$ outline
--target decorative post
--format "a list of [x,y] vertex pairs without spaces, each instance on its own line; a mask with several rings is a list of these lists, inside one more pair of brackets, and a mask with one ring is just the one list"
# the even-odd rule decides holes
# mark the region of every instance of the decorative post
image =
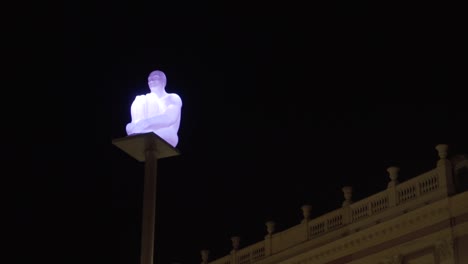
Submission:
[[265,237],[265,255],[268,256],[272,254],[272,235],[275,231],[275,222],[273,221],[268,221],[264,224],[266,225],[268,234]]
[[205,249],[203,250],[201,250],[201,256],[202,260],[201,264],[208,264],[209,255],[210,251]]
[[344,186],[342,189],[344,196],[345,199],[342,204],[343,216],[343,224],[348,224],[352,222],[351,215],[351,210],[350,206],[352,202],[352,186]]
[[232,246],[231,255],[231,259],[232,259],[231,263],[236,264],[238,263],[236,254],[239,249],[240,243],[240,237],[238,236],[234,236],[232,237],[231,238]]
[[275,222],[273,221],[268,221],[267,223],[266,221],[267,232],[268,232],[267,236],[271,237],[274,232],[275,232]]
[[398,177],[399,167],[392,166],[386,169],[389,174],[389,178],[392,180],[388,183],[388,188],[393,187],[394,187],[399,183],[398,181]]
[[342,188],[342,189],[344,196],[345,200],[343,201],[342,206],[343,207],[350,205],[352,202],[352,187],[350,186],[346,186]]
[[231,252],[235,252],[238,251],[240,244],[240,237],[238,236],[235,236],[231,237],[232,244],[232,248]]
[[112,141],[113,144],[137,160],[145,163],[142,217],[141,238],[141,245],[140,264],[154,264],[154,246],[156,210],[156,190],[157,168],[157,163],[158,159],[175,156],[180,154],[178,150],[163,139],[151,131],[150,133],[139,134],[116,139]]
[[309,238],[309,225],[308,223],[310,219],[311,212],[312,206],[307,204],[306,204],[301,207],[301,208],[303,215],[303,219],[301,220],[302,228],[304,229],[302,233],[304,236],[304,241],[307,241]]
[[397,205],[397,197],[396,186],[398,183],[398,177],[399,167],[392,166],[388,168],[387,167],[387,171],[391,180],[388,184],[387,186],[387,190],[389,199],[389,206],[392,207]]
[[447,159],[447,155],[448,145],[444,144],[439,144],[435,147],[438,152],[439,159],[437,163],[437,169],[440,181],[441,181],[441,187],[446,189],[446,192],[447,196],[454,194],[455,188],[454,190],[453,177],[451,162]]
[[310,220],[311,210],[312,209],[311,205],[306,204],[301,207],[301,209],[303,213],[303,218],[301,222],[302,223],[306,223]]

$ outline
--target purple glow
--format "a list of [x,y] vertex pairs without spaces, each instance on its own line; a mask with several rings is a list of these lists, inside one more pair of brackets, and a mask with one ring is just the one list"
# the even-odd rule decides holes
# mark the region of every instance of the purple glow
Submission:
[[126,129],[127,135],[153,132],[162,138],[174,147],[178,144],[178,136],[177,134],[180,124],[182,101],[180,97],[174,93],[167,93],[165,90],[167,80],[165,74],[161,71],[157,70],[150,73],[148,77],[148,84],[151,92],[144,95],[137,95],[131,106],[131,114],[132,122],[127,124]]

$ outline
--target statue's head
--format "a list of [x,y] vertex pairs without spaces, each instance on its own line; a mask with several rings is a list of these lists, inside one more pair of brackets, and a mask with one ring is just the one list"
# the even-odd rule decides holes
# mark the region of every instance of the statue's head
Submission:
[[154,89],[162,89],[165,87],[167,80],[165,75],[162,71],[156,70],[150,73],[148,77],[148,84],[151,90]]

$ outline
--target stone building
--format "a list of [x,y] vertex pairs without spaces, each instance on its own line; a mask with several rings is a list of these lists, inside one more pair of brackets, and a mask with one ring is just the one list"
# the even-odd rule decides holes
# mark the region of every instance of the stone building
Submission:
[[202,264],[339,264],[343,263],[356,264],[468,264],[468,159],[466,155],[461,155],[448,159],[447,155],[448,145],[441,144],[436,146],[439,158],[434,169],[403,182],[398,181],[399,167],[388,167],[389,180],[387,189],[358,201],[352,201],[352,186],[346,186],[342,188],[344,196],[342,207],[313,219],[310,218],[311,205],[302,205],[303,217],[302,222],[281,232],[275,232],[275,223],[271,221],[266,223],[266,235],[263,240],[243,248],[239,248],[239,237],[232,237],[232,249],[229,255],[210,261],[208,250],[201,250]]

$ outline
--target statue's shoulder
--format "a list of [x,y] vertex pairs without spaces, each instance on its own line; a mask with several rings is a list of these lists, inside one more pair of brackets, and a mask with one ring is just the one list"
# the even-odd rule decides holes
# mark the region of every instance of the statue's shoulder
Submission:
[[146,95],[142,94],[144,95],[137,95],[135,98],[135,100],[141,100],[146,98]]
[[174,93],[169,93],[168,95],[167,93],[167,98],[171,103],[179,105],[182,105],[182,101],[179,95]]

